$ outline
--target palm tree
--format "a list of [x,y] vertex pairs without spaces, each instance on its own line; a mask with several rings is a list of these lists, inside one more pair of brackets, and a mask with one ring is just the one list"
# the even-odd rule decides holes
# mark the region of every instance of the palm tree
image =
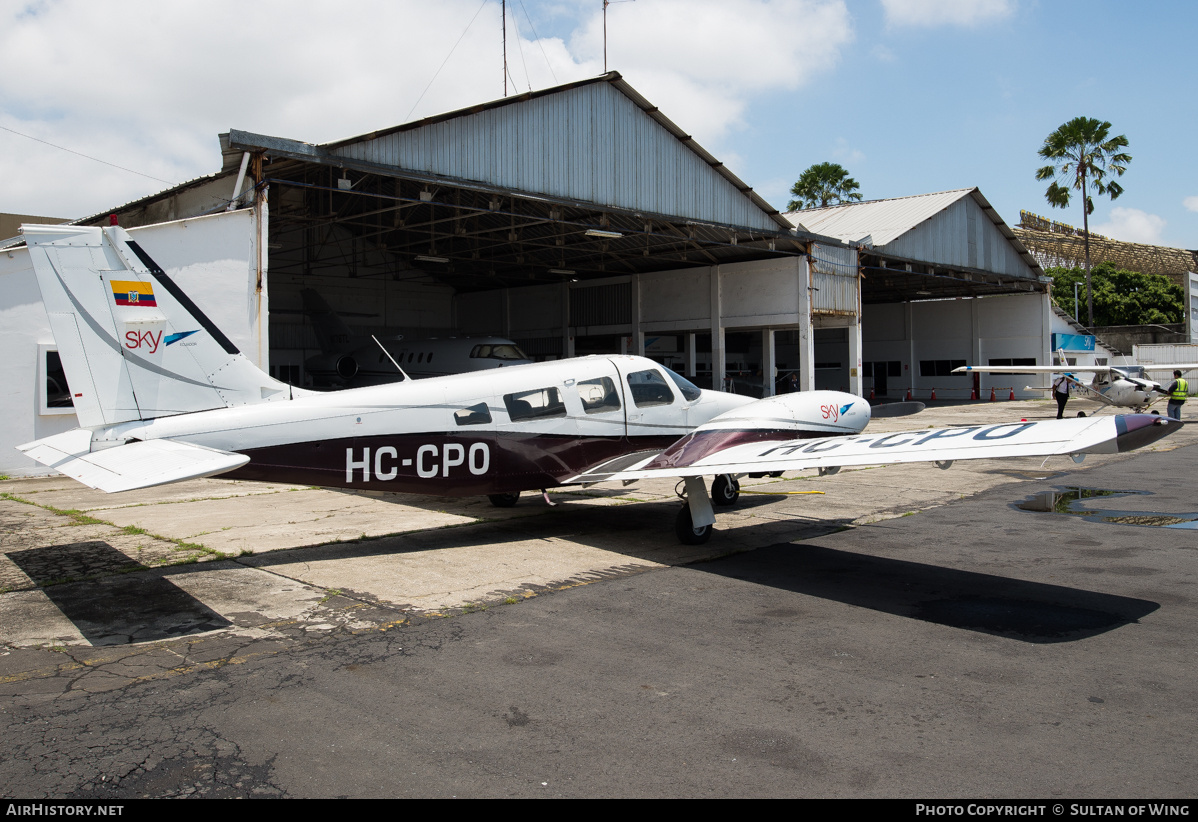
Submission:
[[848,171],[838,164],[826,162],[813,165],[803,172],[798,181],[791,187],[791,194],[795,196],[788,205],[788,211],[795,211],[807,208],[825,207],[829,205],[850,201],[861,201],[862,195],[856,192],[860,185],[849,176]]
[[1036,180],[1053,180],[1046,192],[1046,199],[1052,207],[1067,208],[1071,199],[1071,189],[1081,191],[1083,203],[1083,232],[1089,325],[1093,326],[1094,319],[1090,269],[1088,218],[1094,207],[1088,186],[1100,195],[1109,195],[1112,201],[1124,191],[1115,180],[1106,181],[1107,175],[1122,176],[1132,157],[1120,150],[1129,147],[1126,136],[1109,137],[1111,123],[1090,118],[1079,117],[1063,124],[1048,136],[1039,152],[1040,157],[1052,163],[1037,170]]

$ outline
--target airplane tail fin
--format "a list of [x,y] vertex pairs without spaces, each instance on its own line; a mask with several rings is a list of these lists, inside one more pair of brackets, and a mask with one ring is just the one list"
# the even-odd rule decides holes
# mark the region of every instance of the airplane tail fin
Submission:
[[344,321],[318,292],[310,288],[306,288],[301,291],[304,313],[311,320],[323,354],[340,354],[349,350],[352,333]]
[[81,426],[86,428],[225,407],[291,398],[292,388],[270,377],[239,352],[237,348],[123,229],[118,227],[26,226],[22,228]]

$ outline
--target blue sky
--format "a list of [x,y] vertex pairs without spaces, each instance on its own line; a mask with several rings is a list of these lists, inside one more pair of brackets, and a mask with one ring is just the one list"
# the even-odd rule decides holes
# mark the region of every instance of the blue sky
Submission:
[[[848,168],[869,200],[977,185],[1010,224],[1023,208],[1080,226],[1081,206],[1051,210],[1034,175],[1043,138],[1060,124],[1079,115],[1106,120],[1130,141],[1131,163],[1118,201],[1097,200],[1092,228],[1122,239],[1198,249],[1198,172],[1189,152],[1196,126],[1193,36],[1198,30],[1198,4],[1176,0],[1140,3],[1068,0],[633,0],[608,7],[608,63],[775,206],[785,208],[790,184],[812,163],[834,160]],[[81,0],[44,0],[0,9],[0,211],[71,217],[91,214],[219,168],[217,134],[232,127],[319,143],[502,97],[499,0],[358,0],[350,5],[308,0],[94,3]],[[512,85],[522,91],[602,73],[602,0],[509,0],[508,56]]]

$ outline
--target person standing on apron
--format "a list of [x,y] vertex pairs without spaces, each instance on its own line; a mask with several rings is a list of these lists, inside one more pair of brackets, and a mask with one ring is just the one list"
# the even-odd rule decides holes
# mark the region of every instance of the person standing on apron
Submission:
[[1068,400],[1070,391],[1069,380],[1067,376],[1062,374],[1053,382],[1053,391],[1057,404],[1057,419],[1062,419],[1065,407]]

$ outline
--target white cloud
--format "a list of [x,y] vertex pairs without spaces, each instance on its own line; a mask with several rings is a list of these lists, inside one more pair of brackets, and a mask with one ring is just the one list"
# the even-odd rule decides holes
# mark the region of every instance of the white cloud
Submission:
[[882,0],[887,24],[897,26],[932,27],[946,25],[971,27],[1008,17],[1014,12],[1015,0]]
[[[719,140],[729,130],[742,126],[743,114],[751,98],[798,88],[838,63],[841,49],[853,39],[852,22],[842,0],[653,0],[608,8],[608,66],[622,75],[680,126],[691,131],[702,142]],[[602,71],[603,52],[602,15],[595,12],[570,40],[571,53]]]
[[1166,225],[1166,220],[1158,216],[1133,208],[1113,207],[1107,222],[1090,226],[1093,232],[1115,239],[1130,242],[1158,245],[1162,244],[1162,234]]
[[[326,142],[499,98],[503,95],[499,4],[468,0],[364,0],[336,8],[318,0],[196,1],[127,0],[116,6],[80,0],[47,0],[0,8],[0,126],[175,183],[218,169],[216,134],[234,128],[314,142]],[[608,8],[608,63],[683,128],[713,150],[730,131],[739,127],[751,100],[795,89],[834,65],[854,34],[844,0],[644,0]],[[0,211],[79,217],[166,187],[0,130]],[[525,16],[508,5],[508,65],[518,92],[583,79],[603,71],[602,14],[600,4],[576,2],[545,7],[545,26],[560,35],[535,41]]]
[[864,163],[866,158],[863,152],[856,148],[850,146],[846,138],[842,137],[837,137],[831,153],[832,158],[840,163],[851,167],[859,165]]
[[1198,212],[1198,196],[1192,196],[1184,198],[1183,204],[1186,209],[1190,211]]

